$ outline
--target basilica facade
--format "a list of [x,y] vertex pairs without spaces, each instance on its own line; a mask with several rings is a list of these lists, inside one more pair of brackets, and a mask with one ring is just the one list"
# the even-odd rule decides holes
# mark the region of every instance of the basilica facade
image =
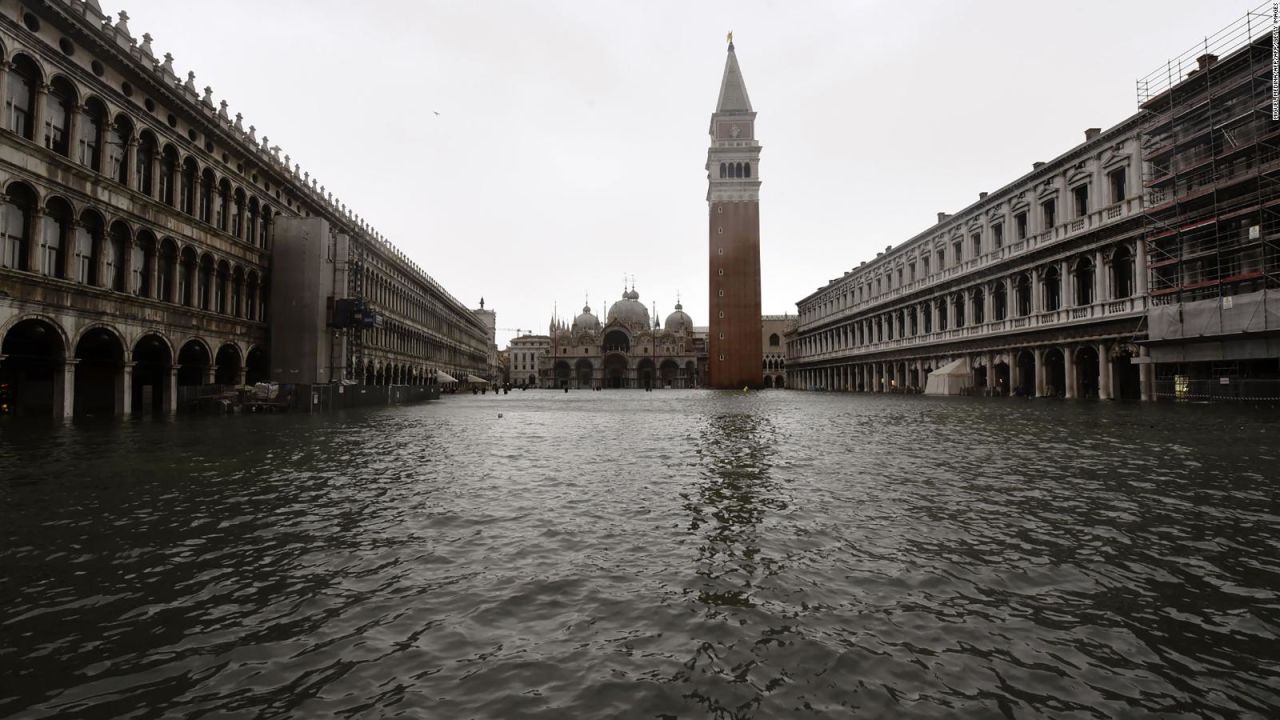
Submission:
[[692,388],[704,385],[707,371],[706,332],[695,329],[692,320],[679,302],[663,323],[652,317],[634,287],[611,305],[603,322],[586,305],[570,324],[553,317],[549,327],[550,347],[548,353],[538,358],[539,384],[544,387],[588,389],[597,388]]

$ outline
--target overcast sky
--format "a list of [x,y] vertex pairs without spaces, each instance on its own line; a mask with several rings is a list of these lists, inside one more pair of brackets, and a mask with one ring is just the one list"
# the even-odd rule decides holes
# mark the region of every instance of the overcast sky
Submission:
[[[760,173],[764,312],[795,313],[795,302],[853,265],[931,226],[938,211],[955,211],[1082,141],[1085,127],[1111,127],[1136,111],[1135,80],[1244,14],[1250,2],[1084,0],[1068,3],[668,1],[282,0],[132,1],[123,6],[104,1],[105,11],[128,10],[133,34],[152,33],[157,55],[172,51],[180,78],[190,69],[236,112],[411,256],[465,304],[496,309],[499,327],[545,332],[555,304],[567,319],[580,310],[586,294],[598,315],[623,293],[624,276],[633,276],[642,300],[666,318],[679,294],[696,325],[707,324],[706,135],[725,61],[725,33],[732,29],[763,149]],[[498,331],[500,348],[515,331]]]

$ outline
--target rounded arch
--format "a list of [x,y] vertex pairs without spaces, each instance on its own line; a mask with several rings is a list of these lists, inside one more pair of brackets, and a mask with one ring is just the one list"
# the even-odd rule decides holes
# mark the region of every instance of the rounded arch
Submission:
[[29,209],[34,207],[42,202],[42,197],[37,188],[23,180],[12,180],[5,187],[5,195],[12,199],[20,199],[29,204]]
[[251,385],[265,381],[269,378],[268,357],[266,350],[256,344],[248,347],[244,353],[245,375],[245,383]]
[[144,340],[148,340],[151,346],[158,348],[162,347],[168,363],[172,363],[175,356],[175,348],[172,342],[169,338],[163,331],[156,329],[150,329],[139,332],[132,339],[130,344],[131,352],[136,353],[138,349]]
[[[69,334],[54,317],[41,313],[26,313],[15,316],[5,323],[0,325],[0,343],[17,325],[30,321],[40,323],[51,328],[56,331],[58,340],[64,352],[66,348],[72,347]],[[0,354],[5,354],[1,350]]]
[[69,348],[65,330],[54,319],[38,314],[28,314],[13,319],[3,327],[0,336],[0,383],[7,386],[9,392],[2,410],[7,414],[37,417],[61,417],[64,413],[63,396],[65,377],[61,371]]
[[208,359],[213,357],[212,345],[203,336],[197,335],[192,335],[184,338],[179,345],[179,356],[184,348],[190,347],[198,347]]
[[92,323],[81,329],[77,337],[74,352],[76,360],[73,414],[77,416],[95,415],[108,416],[124,414],[123,398],[116,391],[124,386],[116,384],[123,381],[122,372],[126,354],[126,346],[122,333],[112,325],[105,323]]
[[40,63],[31,56],[23,52],[17,52],[11,60],[11,70],[8,77],[5,102],[9,106],[10,114],[8,128],[29,140],[36,140],[36,130],[34,123],[37,96],[36,89],[44,84],[45,72]]
[[177,196],[176,189],[178,168],[180,160],[178,151],[172,143],[166,143],[160,152],[159,200],[165,204],[175,207]]

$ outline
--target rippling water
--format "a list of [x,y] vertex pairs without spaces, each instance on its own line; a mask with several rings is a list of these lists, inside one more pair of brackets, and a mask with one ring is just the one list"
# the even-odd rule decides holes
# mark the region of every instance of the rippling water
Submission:
[[532,391],[341,415],[184,419],[177,422],[40,428],[0,424],[0,716],[55,717],[767,718],[772,717],[1280,717],[1280,415],[1270,409],[769,393],[745,395],[696,391],[557,393]]

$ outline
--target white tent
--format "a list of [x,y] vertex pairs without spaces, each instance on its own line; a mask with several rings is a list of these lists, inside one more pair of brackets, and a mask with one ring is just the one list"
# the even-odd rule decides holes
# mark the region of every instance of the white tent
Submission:
[[488,381],[473,374],[469,374],[467,379],[469,383],[480,384],[489,384]]
[[924,394],[931,395],[960,395],[973,385],[972,375],[966,359],[960,358],[941,367],[929,374]]
[[437,383],[442,384],[457,383],[458,381],[453,377],[447,373],[439,370],[436,375]]

